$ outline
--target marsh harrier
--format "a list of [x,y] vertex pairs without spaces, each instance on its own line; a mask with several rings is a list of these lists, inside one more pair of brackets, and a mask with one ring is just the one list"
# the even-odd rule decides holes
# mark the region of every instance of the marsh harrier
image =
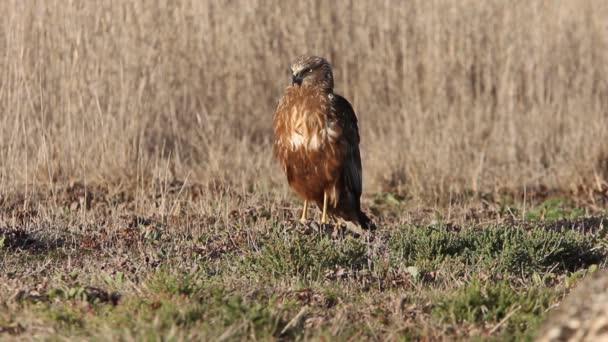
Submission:
[[324,58],[313,56],[300,56],[291,64],[292,84],[287,87],[276,109],[273,120],[274,138],[273,152],[287,178],[289,185],[304,201],[303,211],[301,221],[305,221],[309,202],[314,201],[322,210],[321,222],[326,224],[328,215],[355,223],[366,229],[373,228],[372,222],[360,208],[360,198],[362,191],[362,170],[359,146],[360,137],[355,112],[347,100],[333,91],[334,84],[331,66]]

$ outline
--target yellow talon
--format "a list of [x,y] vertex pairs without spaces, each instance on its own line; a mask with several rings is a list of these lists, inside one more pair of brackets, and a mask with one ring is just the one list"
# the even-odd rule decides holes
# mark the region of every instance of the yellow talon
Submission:
[[307,200],[304,200],[304,203],[302,215],[300,221],[301,222],[306,222],[306,220],[308,204]]
[[327,195],[324,191],[323,205],[322,212],[321,223],[325,224],[327,220],[326,220],[327,202]]

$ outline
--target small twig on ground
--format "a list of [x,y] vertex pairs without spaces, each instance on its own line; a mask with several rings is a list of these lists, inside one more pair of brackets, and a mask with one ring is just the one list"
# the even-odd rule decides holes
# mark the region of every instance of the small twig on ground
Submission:
[[304,306],[296,315],[290,322],[288,322],[286,326],[282,329],[281,334],[282,335],[283,335],[288,331],[293,328],[299,325],[304,317],[308,311],[308,306]]
[[368,234],[363,229],[350,222],[345,222],[346,228],[352,232],[361,236],[365,236]]
[[517,307],[512,310],[495,326],[489,331],[489,335],[491,335],[495,333],[498,329],[506,323],[511,316],[521,309],[521,305],[518,305]]

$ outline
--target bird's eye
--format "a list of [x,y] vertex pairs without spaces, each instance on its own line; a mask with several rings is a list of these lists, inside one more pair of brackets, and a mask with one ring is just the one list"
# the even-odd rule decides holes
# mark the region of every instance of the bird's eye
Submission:
[[311,69],[313,68],[309,69],[308,68],[307,73],[312,73],[313,69]]

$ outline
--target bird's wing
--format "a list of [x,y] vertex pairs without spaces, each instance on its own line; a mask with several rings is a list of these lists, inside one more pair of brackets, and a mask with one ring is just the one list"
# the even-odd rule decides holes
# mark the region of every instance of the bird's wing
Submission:
[[358,200],[362,192],[362,170],[359,146],[360,139],[356,115],[350,103],[342,96],[335,94],[334,108],[343,128],[343,136],[347,144],[343,174],[344,178],[344,185],[355,194]]

